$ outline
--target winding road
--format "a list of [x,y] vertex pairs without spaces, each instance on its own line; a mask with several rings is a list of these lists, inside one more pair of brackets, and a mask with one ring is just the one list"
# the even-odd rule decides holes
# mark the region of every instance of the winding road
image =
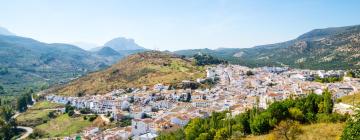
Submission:
[[[19,138],[15,140],[21,140],[27,138],[32,132],[33,134],[33,129],[31,127],[21,126],[17,126],[17,128],[22,129],[26,131],[20,138]],[[22,113],[17,112],[11,117],[15,119],[17,117]],[[35,98],[32,98],[33,102],[34,105],[36,102],[37,101],[33,99]],[[28,109],[29,108],[33,106],[28,105]]]
[[26,131],[26,133],[24,134],[19,138],[17,140],[25,139],[26,138],[32,133],[33,133],[33,129],[29,127],[19,126],[16,128],[22,129]]

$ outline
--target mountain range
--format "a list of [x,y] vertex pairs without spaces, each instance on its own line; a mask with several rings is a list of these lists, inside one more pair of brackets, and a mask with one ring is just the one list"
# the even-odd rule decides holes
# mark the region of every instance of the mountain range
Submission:
[[[108,92],[109,90],[123,86],[131,86],[143,84],[148,85],[154,84],[154,82],[168,82],[172,80],[176,81],[190,75],[189,73],[181,73],[181,71],[191,69],[191,73],[196,72],[194,67],[185,62],[187,59],[174,57],[167,52],[162,52],[168,55],[149,53],[140,53],[148,50],[136,44],[134,40],[120,37],[111,40],[94,51],[86,51],[74,45],[58,43],[45,43],[29,38],[17,36],[4,28],[0,28],[0,86],[3,86],[8,93],[20,93],[26,88],[31,87],[36,90],[44,89],[51,85],[68,82],[91,72],[98,71],[87,76],[80,78],[90,85],[96,84],[103,88],[98,90],[86,87],[81,87],[83,83],[76,80],[69,85],[73,89],[64,88],[60,93],[69,94],[84,92],[91,94]],[[360,69],[360,25],[355,26],[338,27],[332,28],[316,29],[301,35],[295,39],[279,43],[257,46],[250,48],[223,48],[214,50],[208,49],[183,50],[172,52],[179,55],[192,56],[200,52],[214,56],[228,61],[233,64],[238,64],[251,67],[268,66],[286,66],[295,68],[318,69]],[[177,80],[171,79],[167,79],[161,76],[169,77],[169,73],[174,74]],[[146,77],[151,77],[153,82],[147,81]],[[178,67],[182,67],[178,69],[171,69],[174,67]],[[184,77],[177,77],[176,73]],[[124,61],[118,62],[119,60],[125,58]],[[159,70],[163,71],[159,73],[155,72]],[[76,92],[74,89],[80,87]],[[167,73],[161,73],[165,70]]]
[[137,44],[133,39],[129,39],[122,37],[118,37],[106,42],[103,46],[99,47],[96,47],[90,50],[92,52],[95,54],[105,58],[109,63],[115,63],[120,59],[132,54],[142,52],[149,50]]
[[0,27],[0,35],[16,35],[5,28],[1,27]]
[[[45,43],[29,38],[17,36],[4,28],[0,28],[0,86],[3,86],[7,93],[20,93],[26,88],[32,88],[36,90],[44,89],[51,85],[65,83],[73,79],[93,71],[101,70],[115,63],[120,59],[127,55],[138,52],[133,50],[122,49],[122,52],[118,52],[108,47],[102,47],[99,51],[95,52],[86,51],[74,45],[58,43],[50,43],[52,44]],[[123,46],[125,48],[129,48],[129,46]],[[119,48],[122,46],[116,46]]]
[[354,26],[339,27],[320,29],[316,29],[299,36],[298,38],[280,43],[257,46],[250,48],[223,48],[214,50],[208,49],[203,49],[185,50],[175,51],[176,54],[191,56],[199,52],[208,54],[228,60],[230,63],[243,65],[251,67],[268,66],[285,66],[297,68],[316,69],[323,69],[327,70],[334,69],[360,69],[360,25],[356,25]]

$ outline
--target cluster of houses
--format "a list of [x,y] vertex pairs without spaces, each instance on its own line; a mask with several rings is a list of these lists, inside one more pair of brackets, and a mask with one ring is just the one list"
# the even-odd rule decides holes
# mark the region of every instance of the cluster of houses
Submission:
[[[46,99],[50,101],[65,104],[69,104],[79,109],[85,108],[89,108],[92,112],[100,114],[110,113],[112,118],[116,121],[120,121],[125,117],[131,118],[131,125],[126,127],[119,127],[110,129],[103,131],[96,128],[87,128],[82,135],[92,139],[129,139],[150,140],[155,139],[160,131],[170,130],[185,126],[191,119],[199,117],[208,117],[213,111],[219,111],[230,110],[235,115],[255,106],[266,108],[273,102],[283,100],[292,97],[300,97],[312,92],[318,94],[322,94],[323,90],[327,89],[333,92],[334,99],[355,92],[360,86],[360,82],[356,82],[349,79],[336,83],[320,83],[310,80],[315,75],[319,76],[319,71],[290,69],[288,68],[270,67],[256,68],[253,69],[236,65],[218,65],[214,67],[207,68],[207,79],[219,79],[218,83],[210,89],[169,89],[169,87],[160,83],[153,86],[151,90],[145,87],[141,89],[136,89],[129,93],[124,90],[120,89],[115,90],[105,95],[77,97],[65,97],[54,95],[47,95]],[[341,76],[343,73],[339,71],[326,72],[323,76],[329,75],[332,76],[336,75]],[[247,71],[252,71],[255,75],[246,75]],[[200,82],[205,79],[199,79],[198,82]]]

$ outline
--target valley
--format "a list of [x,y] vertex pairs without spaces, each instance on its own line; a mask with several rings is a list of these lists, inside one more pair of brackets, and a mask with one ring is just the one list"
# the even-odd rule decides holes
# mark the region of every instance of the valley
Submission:
[[47,43],[16,35],[4,28],[0,28],[0,139],[92,139],[181,140],[270,139],[349,139],[358,131],[360,94],[360,59],[359,55],[360,37],[360,25],[315,29],[299,36],[295,39],[279,43],[243,48],[193,49],[170,51],[151,50],[138,45],[132,38],[117,37],[91,49],[85,50],[79,46],[63,43]]
[[[65,94],[60,90],[49,93],[43,95],[46,100],[52,102],[74,107],[77,111],[86,110],[96,114],[102,114],[113,121],[105,126],[88,126],[84,131],[65,135],[72,137],[81,136],[85,138],[94,138],[103,139],[107,137],[126,139],[130,137],[137,139],[158,137],[160,139],[167,137],[172,137],[166,133],[176,132],[183,127],[186,131],[194,120],[211,118],[217,113],[221,116],[222,112],[235,118],[253,109],[265,110],[274,109],[272,103],[287,101],[295,101],[312,97],[324,100],[325,96],[330,99],[335,99],[340,98],[357,93],[360,83],[358,78],[344,77],[343,81],[332,83],[322,83],[314,81],[315,75],[330,76],[346,76],[345,71],[319,71],[313,70],[293,69],[282,67],[268,67],[252,68],[236,65],[221,64],[217,65],[208,65],[198,71],[207,74],[197,79],[189,77],[172,82],[162,81],[157,81],[153,83],[148,83],[130,84],[124,88],[121,87],[97,94],[86,92],[81,97],[73,94]],[[313,121],[325,123],[340,123],[342,127],[346,118],[346,114],[356,114],[351,108],[337,108],[332,106],[338,106],[336,102],[330,102],[328,108],[329,116],[334,118],[321,118],[327,111],[319,109]],[[164,66],[163,61],[173,55],[159,52],[147,52],[131,56],[124,61],[140,67],[135,63],[130,62],[142,62],[140,56],[146,57],[148,61],[153,59],[157,60],[156,65]],[[177,88],[171,85],[175,83],[194,82],[202,85],[205,79],[217,83],[209,87],[205,86],[196,88]],[[46,132],[51,126],[42,125],[40,128]],[[258,130],[260,133],[255,133],[251,130],[253,134],[266,134],[267,130]],[[306,130],[310,127],[318,127],[316,126],[305,126],[300,129]],[[188,133],[194,133],[185,131],[185,137],[192,136]],[[311,135],[306,132],[304,137]],[[338,134],[329,138],[339,137]],[[211,137],[217,137],[217,132]],[[131,121],[126,124],[122,124],[126,121]],[[130,86],[133,90],[127,90]],[[162,61],[158,61],[160,56]],[[185,68],[175,68],[180,70]],[[127,70],[123,70],[125,75]],[[180,58],[175,57],[176,60]],[[95,75],[88,75],[92,77]]]

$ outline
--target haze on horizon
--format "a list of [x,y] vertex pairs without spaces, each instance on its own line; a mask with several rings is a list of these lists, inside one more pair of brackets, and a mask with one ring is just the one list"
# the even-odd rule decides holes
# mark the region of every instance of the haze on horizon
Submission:
[[115,0],[98,1],[94,0],[64,0],[60,1],[44,0],[32,1],[10,0],[0,0],[0,26],[6,28],[15,34],[50,43],[59,42],[64,43],[83,42],[100,45],[116,37],[132,38],[140,45],[149,49],[172,50],[203,48],[209,48],[213,49],[221,47],[234,48],[241,48],[286,41],[294,38],[313,29],[353,25],[360,24],[360,19],[358,13],[360,13],[360,1],[355,0],[343,1],[332,0],[302,1],[294,1],[280,0],[276,1],[260,0],[189,0],[175,1],[155,0],[151,1]]

